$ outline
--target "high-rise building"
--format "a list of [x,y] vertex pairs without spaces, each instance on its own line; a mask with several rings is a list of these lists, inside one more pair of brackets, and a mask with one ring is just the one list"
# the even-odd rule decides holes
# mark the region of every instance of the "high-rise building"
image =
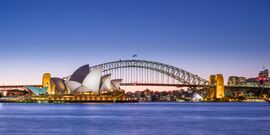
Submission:
[[260,71],[258,76],[259,78],[259,80],[269,80],[269,73],[268,69],[264,69],[263,71]]

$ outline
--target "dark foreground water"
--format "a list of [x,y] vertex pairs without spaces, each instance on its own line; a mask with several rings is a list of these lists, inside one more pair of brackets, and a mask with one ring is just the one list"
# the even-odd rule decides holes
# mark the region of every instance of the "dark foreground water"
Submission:
[[264,103],[140,103],[138,104],[0,104],[0,135],[18,135],[22,134],[29,135],[48,135],[52,134],[67,135],[71,134],[78,135],[84,134],[89,135],[142,135],[146,134],[153,135],[211,135],[244,135],[248,134],[253,135],[270,135],[270,104]]

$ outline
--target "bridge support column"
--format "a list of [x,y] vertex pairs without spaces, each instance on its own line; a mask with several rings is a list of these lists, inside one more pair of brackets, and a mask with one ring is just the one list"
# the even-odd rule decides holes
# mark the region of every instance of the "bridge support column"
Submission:
[[224,84],[224,79],[222,74],[217,74],[215,78],[216,82],[216,99],[224,99],[225,95]]
[[51,80],[51,77],[50,73],[45,73],[43,76],[42,82],[42,86],[44,87],[48,87],[47,93],[50,95],[54,95],[55,93],[55,86]]
[[210,85],[214,86],[216,87],[212,87],[209,89],[208,98],[208,99],[213,100],[220,100],[224,99],[225,95],[224,84],[224,79],[222,74],[218,74],[216,75],[211,75],[209,79]]
[[[207,99],[210,100],[214,100],[215,99],[215,95],[216,91],[214,87],[210,87],[208,92],[208,96]],[[210,75],[209,80],[210,85],[215,85],[215,81],[216,83],[215,79],[215,75]]]

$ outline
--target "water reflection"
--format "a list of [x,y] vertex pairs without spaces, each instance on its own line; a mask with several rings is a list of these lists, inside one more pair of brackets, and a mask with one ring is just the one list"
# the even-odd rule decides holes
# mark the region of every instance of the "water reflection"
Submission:
[[140,104],[0,104],[0,134],[10,135],[25,134],[38,134],[42,135],[53,134],[65,135],[70,134],[101,134],[118,135],[131,134],[135,135],[148,134],[185,134],[189,135],[206,134],[236,134],[268,134],[270,131],[269,127],[270,125],[270,105],[265,103],[142,103]]

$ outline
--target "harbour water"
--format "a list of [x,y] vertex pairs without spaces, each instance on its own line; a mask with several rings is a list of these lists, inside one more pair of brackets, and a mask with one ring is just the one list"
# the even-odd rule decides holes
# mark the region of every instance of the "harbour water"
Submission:
[[67,135],[71,134],[78,135],[158,135],[181,135],[179,134],[188,135],[244,135],[248,134],[253,135],[263,135],[270,134],[270,104],[266,103],[132,103],[128,104],[0,104],[0,135],[46,135],[50,134],[61,135]]

